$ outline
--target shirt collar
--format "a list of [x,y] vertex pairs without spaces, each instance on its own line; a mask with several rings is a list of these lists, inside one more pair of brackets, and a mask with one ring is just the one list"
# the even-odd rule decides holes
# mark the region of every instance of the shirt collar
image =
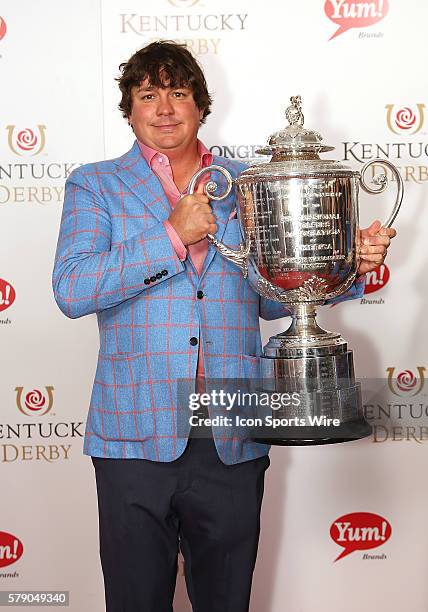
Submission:
[[[142,155],[150,167],[152,168],[152,166],[155,156],[159,156],[167,161],[169,166],[169,160],[167,156],[137,140]],[[199,156],[200,154],[201,167],[205,167],[212,164],[213,158],[212,154],[202,142],[198,138],[197,142],[198,150]]]

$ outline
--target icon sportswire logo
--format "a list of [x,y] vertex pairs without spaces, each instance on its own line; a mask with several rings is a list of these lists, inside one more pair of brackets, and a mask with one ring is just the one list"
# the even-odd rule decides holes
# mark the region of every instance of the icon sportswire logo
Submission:
[[13,153],[21,156],[24,155],[29,155],[34,156],[39,154],[44,149],[46,141],[45,131],[46,129],[45,125],[39,124],[36,129],[29,128],[17,129],[15,125],[8,125],[6,129],[8,133],[8,144]]
[[34,415],[41,416],[45,415],[46,413],[50,411],[53,405],[53,396],[54,386],[46,386],[45,388],[47,396],[43,394],[43,392],[38,389],[34,389],[26,393],[23,398],[23,393],[24,387],[15,387],[16,395],[16,401],[18,409],[24,414],[34,416]]
[[394,377],[395,367],[388,367],[386,370],[388,374],[388,384],[389,388],[394,395],[405,397],[413,397],[420,393],[424,387],[425,381],[425,376],[426,368],[422,366],[418,366],[417,369],[418,376],[411,370],[404,370],[399,372],[396,377]]
[[395,134],[406,134],[410,135],[415,134],[420,131],[424,124],[425,104],[419,103],[413,108],[406,106],[401,107],[393,104],[387,104],[385,107],[387,111],[386,119],[389,130]]
[[339,26],[329,40],[335,38],[341,34],[352,28],[364,28],[372,25],[383,19],[386,15],[389,9],[389,5],[388,0],[376,0],[372,1],[362,0],[346,1],[348,0],[326,0],[324,6],[324,12],[329,19]]

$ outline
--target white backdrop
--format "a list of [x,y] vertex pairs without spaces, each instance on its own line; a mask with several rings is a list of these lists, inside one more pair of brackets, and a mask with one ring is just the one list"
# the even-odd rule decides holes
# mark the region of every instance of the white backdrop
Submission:
[[[425,382],[427,327],[425,321],[428,151],[427,147],[426,5],[414,0],[373,1],[325,0],[247,2],[243,0],[75,0],[72,6],[50,0],[8,2],[0,7],[0,68],[2,88],[0,124],[0,402],[0,590],[70,590],[70,611],[103,611],[103,587],[98,555],[96,496],[92,463],[81,454],[84,425],[96,363],[98,340],[95,316],[69,321],[58,310],[51,294],[50,281],[66,176],[76,165],[122,154],[132,146],[132,133],[118,110],[117,66],[136,50],[158,37],[187,42],[204,68],[215,105],[200,137],[216,153],[253,158],[255,145],[263,144],[271,133],[284,125],[284,110],[291,95],[302,95],[306,126],[321,131],[326,142],[337,147],[331,155],[358,170],[368,159],[385,155],[400,168],[405,184],[405,200],[396,226],[399,233],[390,250],[386,268],[368,278],[366,298],[319,310],[320,323],[341,332],[355,351],[356,370],[359,377],[384,380],[388,394],[374,403],[373,414],[389,409],[396,417],[396,428],[378,429],[377,436],[348,444],[317,448],[273,448],[267,477],[260,550],[254,581],[251,612],[376,612],[427,612],[428,596],[425,577],[428,563],[428,489],[426,485],[428,422]],[[334,562],[343,549],[330,535],[330,526],[345,514],[374,513],[391,526],[391,536],[376,548],[356,550]],[[384,196],[361,196],[361,225],[386,216],[394,198],[394,184]],[[181,574],[176,592],[176,612],[190,611]],[[261,325],[264,339],[286,327],[284,321]],[[413,409],[413,420],[404,418]]]

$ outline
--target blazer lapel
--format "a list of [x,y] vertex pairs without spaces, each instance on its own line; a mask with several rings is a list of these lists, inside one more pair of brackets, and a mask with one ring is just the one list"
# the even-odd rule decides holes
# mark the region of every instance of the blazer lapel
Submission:
[[171,207],[159,180],[155,174],[151,169],[142,155],[137,140],[130,151],[115,161],[117,165],[117,175],[127,186],[144,204],[153,215],[160,221],[165,221],[169,216],[171,212]]
[[[126,154],[114,161],[117,166],[117,174],[123,182],[139,199],[158,220],[162,222],[168,219],[171,212],[171,207],[159,180],[142,155],[137,140],[132,147]],[[231,213],[235,204],[235,189],[233,188],[230,194],[223,200],[218,201],[212,200],[211,204],[218,228],[216,235],[217,239],[221,240],[225,231]],[[218,251],[209,243],[208,250],[199,279],[200,282]],[[223,176],[218,173],[213,173],[212,180],[218,183],[218,190],[220,194],[226,187],[226,182]],[[219,159],[213,158],[213,164],[222,163]]]

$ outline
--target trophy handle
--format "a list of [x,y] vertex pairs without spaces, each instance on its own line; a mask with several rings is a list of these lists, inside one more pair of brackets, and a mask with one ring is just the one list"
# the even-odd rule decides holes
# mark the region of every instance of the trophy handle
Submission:
[[388,184],[388,177],[384,174],[378,174],[373,177],[373,182],[379,187],[375,188],[368,185],[365,180],[365,175],[369,167],[373,165],[382,165],[390,169],[397,182],[397,194],[393,209],[387,221],[382,225],[385,227],[391,227],[398,213],[402,203],[404,190],[403,181],[395,165],[387,160],[377,158],[370,161],[363,166],[361,170],[360,183],[363,190],[370,194],[375,194],[382,193],[386,188]]
[[[217,165],[211,165],[201,169],[195,173],[190,181],[188,191],[189,195],[193,194],[198,180],[207,172],[217,171],[225,177],[227,182],[227,187],[224,193],[219,196],[213,194],[219,185],[214,181],[209,181],[204,187],[204,193],[212,200],[220,201],[224,199],[229,195],[234,183],[232,176],[229,171],[222,167]],[[250,242],[248,239],[245,245],[241,244],[237,250],[232,249],[216,238],[215,235],[207,233],[207,238],[212,245],[228,260],[235,264],[241,271],[245,279],[248,275],[248,256],[250,249]]]

